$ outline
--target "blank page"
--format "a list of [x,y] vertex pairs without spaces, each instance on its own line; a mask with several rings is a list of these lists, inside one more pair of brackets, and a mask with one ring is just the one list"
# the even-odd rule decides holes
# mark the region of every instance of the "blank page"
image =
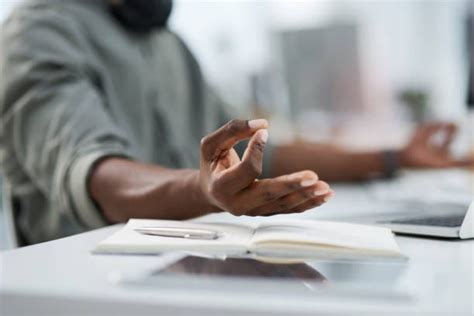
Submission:
[[312,221],[308,220],[302,221],[279,221],[261,223],[252,238],[251,242],[254,247],[267,245],[278,246],[278,244],[289,246],[290,244],[299,245],[307,247],[312,244],[316,246],[339,247],[350,248],[357,250],[399,252],[399,248],[390,229],[371,226],[327,221]]

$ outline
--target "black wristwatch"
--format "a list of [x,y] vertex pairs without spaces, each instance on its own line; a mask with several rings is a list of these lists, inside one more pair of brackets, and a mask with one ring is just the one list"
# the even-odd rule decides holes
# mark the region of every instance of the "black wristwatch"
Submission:
[[382,152],[383,168],[382,174],[384,178],[394,178],[397,174],[400,168],[400,155],[399,151],[393,150],[386,150]]

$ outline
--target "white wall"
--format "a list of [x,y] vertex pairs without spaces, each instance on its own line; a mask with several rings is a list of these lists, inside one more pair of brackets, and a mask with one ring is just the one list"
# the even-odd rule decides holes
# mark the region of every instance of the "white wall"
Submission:
[[365,80],[364,84],[368,102],[375,106],[392,103],[394,96],[399,89],[409,86],[424,88],[432,94],[433,112],[439,117],[456,117],[463,113],[465,89],[465,65],[462,48],[462,26],[468,0],[272,0],[175,0],[175,8],[172,18],[172,27],[184,37],[198,57],[209,80],[233,103],[245,102],[248,98],[248,76],[271,64],[278,52],[272,51],[271,33],[276,29],[300,28],[338,21],[356,21],[361,27],[362,42],[361,53]]

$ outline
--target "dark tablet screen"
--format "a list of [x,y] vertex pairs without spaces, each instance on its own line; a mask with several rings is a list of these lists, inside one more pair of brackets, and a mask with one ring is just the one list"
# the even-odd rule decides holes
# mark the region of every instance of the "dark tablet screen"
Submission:
[[166,267],[159,272],[161,275],[166,274],[183,274],[205,276],[240,277],[249,277],[299,279],[310,280],[314,282],[323,282],[327,280],[322,274],[310,266],[304,263],[282,264],[277,264],[262,262],[257,260],[245,258],[228,258],[224,260],[219,259],[207,258],[192,256],[188,256]]

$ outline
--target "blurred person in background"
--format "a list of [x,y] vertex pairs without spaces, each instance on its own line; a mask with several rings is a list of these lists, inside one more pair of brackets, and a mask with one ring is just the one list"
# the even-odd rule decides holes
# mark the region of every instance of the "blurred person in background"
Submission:
[[[14,10],[1,29],[0,65],[3,73],[0,88],[0,152],[1,166],[11,187],[18,229],[25,244],[41,242],[133,218],[187,219],[215,212],[229,212],[235,215],[263,216],[301,212],[320,205],[329,200],[333,193],[326,181],[357,181],[377,177],[392,177],[399,168],[439,168],[465,166],[471,161],[454,159],[448,151],[456,130],[453,124],[437,123],[421,126],[403,149],[356,153],[328,144],[297,143],[275,146],[267,143],[267,120],[234,120],[227,107],[205,82],[196,59],[180,38],[166,27],[172,8],[171,0],[38,0],[27,2]],[[432,143],[432,137],[443,134],[442,142]],[[233,145],[250,138],[246,148]]]

